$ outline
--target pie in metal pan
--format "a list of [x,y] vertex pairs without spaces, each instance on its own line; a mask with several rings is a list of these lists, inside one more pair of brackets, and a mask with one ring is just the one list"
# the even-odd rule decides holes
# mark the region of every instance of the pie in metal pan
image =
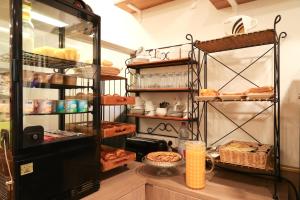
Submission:
[[145,164],[157,167],[165,167],[163,168],[175,167],[183,164],[184,162],[181,155],[177,153],[173,152],[157,151],[159,152],[152,152],[150,153],[145,156],[144,161]]

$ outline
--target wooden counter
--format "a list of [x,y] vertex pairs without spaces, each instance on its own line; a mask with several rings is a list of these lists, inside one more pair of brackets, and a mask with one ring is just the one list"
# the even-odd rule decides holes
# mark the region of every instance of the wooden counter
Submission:
[[272,184],[266,180],[240,175],[233,173],[221,171],[217,171],[214,175],[210,177],[205,188],[201,190],[194,190],[186,188],[182,169],[180,169],[173,171],[174,176],[168,177],[159,177],[155,175],[157,171],[152,168],[147,167],[140,163],[134,162],[128,166],[127,170],[118,169],[114,171],[104,174],[103,180],[101,182],[99,191],[83,199],[86,200],[149,200],[229,200],[268,200],[272,199]]

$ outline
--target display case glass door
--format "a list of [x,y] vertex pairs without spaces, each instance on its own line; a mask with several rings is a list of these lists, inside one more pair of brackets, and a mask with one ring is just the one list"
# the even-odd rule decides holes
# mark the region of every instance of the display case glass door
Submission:
[[76,17],[76,15],[70,14],[57,6],[54,1],[22,0],[22,39],[19,45],[22,43],[22,69],[17,69],[17,71],[22,73],[21,87],[18,100],[22,99],[22,102],[16,102],[16,104],[22,104],[22,114],[20,122],[22,129],[18,133],[22,135],[17,142],[19,148],[24,149],[47,144],[61,142],[95,136],[97,133],[94,113],[97,99],[97,91],[94,83],[96,82],[99,56],[95,53],[95,47],[97,28],[99,25],[87,17]]
[[10,133],[11,135],[10,122],[11,118],[10,111],[11,93],[10,91],[11,86],[11,82],[10,57],[10,48],[9,44],[10,40],[10,21],[9,4],[9,0],[2,0],[0,6],[0,199],[6,200],[10,198],[12,194],[11,192],[12,190],[12,155],[11,140]]

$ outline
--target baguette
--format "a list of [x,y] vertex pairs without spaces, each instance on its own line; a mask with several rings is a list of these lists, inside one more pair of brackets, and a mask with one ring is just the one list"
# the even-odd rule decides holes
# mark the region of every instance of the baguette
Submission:
[[273,92],[274,88],[269,86],[263,86],[265,87],[261,87],[251,88],[246,91],[247,95],[249,93],[268,93]]

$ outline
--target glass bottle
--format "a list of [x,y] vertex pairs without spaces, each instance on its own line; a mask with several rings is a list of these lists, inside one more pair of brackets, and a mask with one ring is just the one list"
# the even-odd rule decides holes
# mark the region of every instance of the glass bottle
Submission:
[[23,0],[22,13],[23,19],[23,33],[22,31],[23,37],[23,50],[27,52],[32,52],[34,48],[34,27],[31,20],[31,13],[32,5],[30,1],[28,0]]
[[183,122],[182,121],[181,126],[178,132],[178,153],[182,155],[183,158],[185,158],[185,144],[189,139],[189,132],[187,128],[187,126],[185,122]]

